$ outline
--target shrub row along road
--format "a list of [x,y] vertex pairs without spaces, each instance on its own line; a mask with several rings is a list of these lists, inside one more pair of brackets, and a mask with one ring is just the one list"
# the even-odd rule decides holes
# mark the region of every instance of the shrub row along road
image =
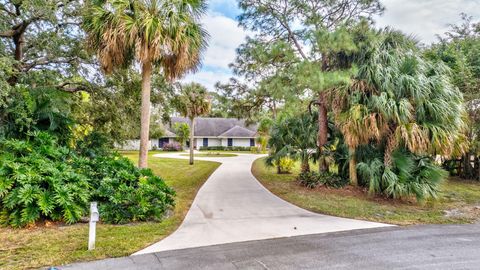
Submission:
[[135,256],[71,265],[62,269],[73,269],[77,270],[90,269],[118,270],[127,269],[306,269],[368,269],[372,270],[381,269],[430,269],[434,270],[445,269],[479,269],[480,263],[480,224],[472,225],[427,225],[407,227],[391,227],[359,230],[263,240],[153,253]]

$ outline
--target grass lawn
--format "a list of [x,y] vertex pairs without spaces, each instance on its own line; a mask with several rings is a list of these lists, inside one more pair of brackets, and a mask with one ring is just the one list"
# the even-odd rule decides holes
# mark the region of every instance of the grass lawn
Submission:
[[413,202],[404,201],[400,202],[377,197],[371,197],[361,190],[350,187],[338,190],[325,188],[324,187],[311,190],[301,186],[296,182],[295,178],[299,171],[298,164],[293,173],[279,176],[274,168],[269,168],[264,165],[264,157],[255,161],[252,167],[252,173],[265,187],[278,196],[300,207],[319,213],[351,218],[402,225],[423,224],[470,223],[480,219],[480,183],[450,179],[442,184],[438,200],[434,201],[428,201],[420,205]]
[[[155,173],[165,179],[166,183],[176,190],[176,206],[171,216],[160,222],[146,222],[121,225],[115,225],[97,224],[97,235],[96,250],[87,252],[88,224],[77,224],[69,226],[64,226],[57,224],[50,224],[24,229],[18,229],[0,228],[0,269],[22,269],[56,265],[78,261],[90,260],[129,255],[165,237],[174,231],[180,224],[184,218],[199,188],[220,164],[215,162],[203,161],[196,161],[194,166],[188,165],[188,160],[160,158],[153,157],[151,152],[149,160],[149,165]],[[136,163],[138,158],[138,152],[121,152]]]

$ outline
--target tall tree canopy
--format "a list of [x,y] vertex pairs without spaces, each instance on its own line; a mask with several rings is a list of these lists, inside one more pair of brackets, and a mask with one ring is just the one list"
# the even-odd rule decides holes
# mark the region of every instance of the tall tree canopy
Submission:
[[83,25],[88,34],[89,46],[96,51],[103,70],[108,74],[115,69],[129,66],[136,60],[140,63],[142,76],[142,99],[139,167],[147,168],[147,158],[149,137],[150,115],[150,99],[152,71],[154,66],[160,67],[166,78],[172,80],[181,76],[191,70],[195,70],[200,64],[201,55],[206,46],[206,33],[199,23],[199,18],[205,11],[206,6],[204,0],[192,0],[170,1],[157,0],[153,1],[105,0],[107,1],[87,1],[86,9],[87,9]]
[[81,64],[89,62],[89,58],[82,48],[83,32],[80,28],[81,14],[81,3],[77,1],[57,0],[40,1],[28,0],[20,0],[18,1],[0,1],[0,56],[4,71],[7,65],[8,72],[1,78],[7,80],[9,84],[13,86],[19,82],[24,83],[31,83],[32,88],[45,87],[55,88],[68,91],[85,90],[85,80],[81,77],[87,73]]
[[[466,14],[462,14],[463,22],[459,25],[452,25],[450,30],[435,44],[426,50],[426,56],[429,58],[442,61],[452,69],[451,77],[454,84],[463,93],[469,118],[469,123],[467,132],[466,132],[470,146],[462,158],[462,160],[458,166],[451,167],[452,173],[460,175],[462,177],[471,179],[476,178],[480,180],[480,80],[480,21],[476,22]],[[474,162],[471,161],[474,155]]]
[[[328,89],[349,78],[340,72],[351,67],[344,67],[342,60],[344,53],[354,49],[354,45],[348,34],[348,29],[363,20],[367,25],[372,19],[372,15],[383,13],[383,7],[378,0],[303,1],[299,0],[274,1],[270,0],[242,0],[239,4],[243,12],[239,17],[240,25],[257,33],[238,49],[238,57],[232,66],[236,75],[245,77],[254,90],[241,100],[253,100],[246,109],[256,108],[269,103],[273,103],[275,109],[280,106],[297,108],[306,106],[305,101],[314,98],[318,100],[315,104],[319,107],[319,119],[317,144],[321,152],[327,141],[327,117],[328,105],[323,94],[324,90]],[[321,170],[326,170],[326,162],[319,162]],[[244,92],[237,88],[241,96]]]

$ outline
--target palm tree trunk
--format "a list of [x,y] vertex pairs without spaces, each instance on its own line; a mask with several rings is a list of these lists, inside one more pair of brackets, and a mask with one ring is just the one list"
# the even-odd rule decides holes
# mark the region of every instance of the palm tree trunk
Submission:
[[328,133],[328,126],[327,109],[325,103],[325,97],[323,93],[320,93],[318,101],[319,112],[318,113],[318,128],[317,142],[319,150],[319,172],[326,172],[328,168],[327,169],[327,165],[323,156],[323,148],[326,143],[327,143]]
[[189,164],[192,165],[194,164],[194,136],[195,122],[195,118],[191,118],[190,137],[190,146],[189,144],[190,152],[189,150],[190,154]]
[[350,184],[353,186],[358,186],[358,182],[357,171],[356,167],[357,165],[355,154],[355,148],[351,147],[349,147],[349,172]]
[[309,172],[310,172],[310,170],[309,159],[307,158],[303,158],[302,161],[301,167],[301,171],[302,173]]
[[151,84],[152,66],[151,62],[146,62],[142,64],[142,66],[141,105],[141,119],[140,142],[140,146],[139,161],[138,166],[141,168],[148,168],[148,157],[149,137],[150,115],[150,102]]

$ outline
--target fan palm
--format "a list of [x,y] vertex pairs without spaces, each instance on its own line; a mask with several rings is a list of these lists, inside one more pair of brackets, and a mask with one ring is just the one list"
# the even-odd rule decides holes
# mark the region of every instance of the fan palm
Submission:
[[301,172],[309,172],[310,170],[309,162],[317,156],[316,143],[318,127],[318,123],[316,120],[316,116],[305,113],[301,115],[288,118],[273,125],[269,141],[269,145],[272,152],[270,154],[266,161],[268,165],[272,165],[283,157],[288,156],[301,161]]
[[189,118],[191,124],[190,129],[190,141],[189,145],[190,151],[190,165],[194,165],[194,156],[193,154],[194,142],[195,118],[199,116],[204,115],[209,113],[211,109],[211,102],[206,88],[200,84],[196,83],[191,83],[186,85],[181,88],[181,93],[176,97],[174,102],[178,112],[185,117]]
[[136,60],[140,63],[142,76],[141,126],[139,168],[147,167],[150,113],[150,99],[152,71],[154,67],[160,67],[166,78],[172,80],[199,66],[201,54],[205,47],[207,34],[198,22],[200,15],[204,13],[206,6],[204,0],[177,0],[173,1],[159,0],[105,0],[101,1],[87,1],[85,17],[83,24],[84,28],[88,34],[88,46],[97,53],[99,61],[105,73],[109,74],[115,69],[129,66]]
[[462,142],[464,137],[462,131],[465,126],[461,92],[450,84],[448,70],[441,64],[428,62],[420,56],[413,41],[396,32],[388,31],[380,34],[380,38],[366,49],[363,55],[357,59],[358,71],[350,86],[337,89],[333,96],[335,107],[334,111],[336,122],[343,134],[350,151],[350,176],[352,184],[356,184],[356,167],[355,148],[359,145],[374,142],[383,149],[383,161],[386,172],[392,164],[392,153],[399,148],[403,148],[416,155],[437,154],[448,156],[457,151],[462,151]]

